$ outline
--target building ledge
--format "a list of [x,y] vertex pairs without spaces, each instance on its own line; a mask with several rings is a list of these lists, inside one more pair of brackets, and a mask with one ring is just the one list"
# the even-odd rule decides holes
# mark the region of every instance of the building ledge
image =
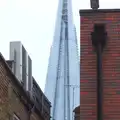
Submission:
[[90,9],[83,9],[79,10],[80,17],[81,16],[83,16],[95,13],[113,13],[117,12],[120,13],[120,9],[100,9],[96,10]]

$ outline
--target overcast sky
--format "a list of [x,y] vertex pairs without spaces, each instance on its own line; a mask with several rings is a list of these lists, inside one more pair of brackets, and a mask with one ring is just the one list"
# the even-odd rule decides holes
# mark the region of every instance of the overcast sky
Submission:
[[[49,54],[50,52],[50,47],[52,43],[56,16],[57,8],[58,4],[58,0],[0,0],[0,50],[5,58],[5,59],[9,59],[9,42],[12,41],[20,40],[23,44],[31,57],[33,65],[33,75],[43,91],[44,88],[47,70]],[[78,40],[79,42],[79,9],[86,9],[90,8],[90,0],[73,0],[73,14],[74,22],[76,26],[77,30]],[[100,0],[100,8],[119,8],[120,6],[120,1],[118,0]]]

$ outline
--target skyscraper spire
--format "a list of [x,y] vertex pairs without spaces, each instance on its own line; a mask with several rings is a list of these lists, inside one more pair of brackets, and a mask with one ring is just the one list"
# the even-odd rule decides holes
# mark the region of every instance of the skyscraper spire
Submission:
[[[73,110],[76,106],[80,104],[80,92],[79,88],[80,80],[79,74],[80,74],[79,68],[78,52],[76,39],[75,28],[72,19],[72,4],[71,0],[59,0],[58,10],[56,23],[54,37],[53,44],[51,50],[49,61],[48,72],[46,80],[45,91],[45,93],[48,98],[51,102],[52,106],[51,112],[52,120],[72,120],[73,116]],[[74,93],[75,91],[75,95]]]

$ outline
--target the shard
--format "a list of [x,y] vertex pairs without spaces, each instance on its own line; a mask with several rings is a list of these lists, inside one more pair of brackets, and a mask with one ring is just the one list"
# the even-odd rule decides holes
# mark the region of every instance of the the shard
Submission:
[[59,0],[58,10],[57,15],[55,30],[53,43],[51,49],[50,57],[49,60],[48,71],[46,81],[45,90],[45,94],[50,101],[52,106],[51,111],[51,120],[73,120],[74,118],[73,112],[74,108],[80,105],[80,87],[79,89],[80,83],[80,71],[78,51],[77,41],[76,32],[75,25],[74,27],[72,16],[72,1],[70,0]]

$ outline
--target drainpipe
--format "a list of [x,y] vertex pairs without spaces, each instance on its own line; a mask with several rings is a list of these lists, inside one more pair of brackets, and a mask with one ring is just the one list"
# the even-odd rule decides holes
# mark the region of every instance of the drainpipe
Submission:
[[97,49],[96,47],[97,59],[97,106],[98,104],[97,108],[98,120],[103,120],[103,116],[102,118],[103,115],[102,106],[103,97],[102,99],[103,95],[103,87],[102,72],[102,53],[101,49],[102,51],[101,44],[98,44]]
[[92,45],[94,46],[97,58],[96,61],[97,59],[97,120],[103,120],[103,86],[102,71],[102,54],[105,44],[106,44],[107,34],[105,31],[104,25],[99,25],[99,24],[94,27],[94,32],[92,32]]

